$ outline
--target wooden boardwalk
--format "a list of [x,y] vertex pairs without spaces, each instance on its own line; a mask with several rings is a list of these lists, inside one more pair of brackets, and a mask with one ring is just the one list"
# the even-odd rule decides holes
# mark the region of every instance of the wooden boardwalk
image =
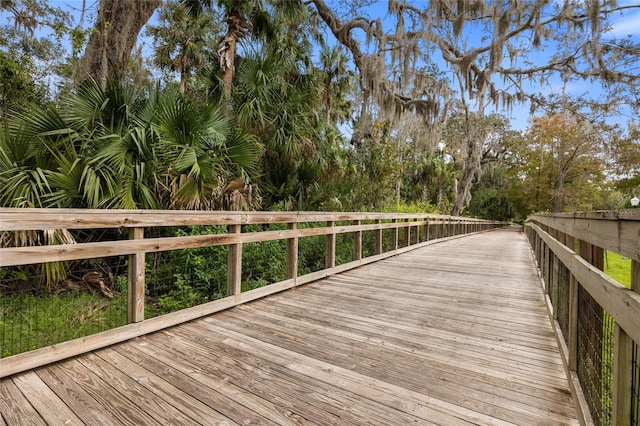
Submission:
[[454,239],[432,245],[147,336],[21,374],[0,381],[0,425],[52,424],[209,425],[215,424],[420,425],[496,424],[545,425],[579,424],[528,245],[522,233],[508,229]]

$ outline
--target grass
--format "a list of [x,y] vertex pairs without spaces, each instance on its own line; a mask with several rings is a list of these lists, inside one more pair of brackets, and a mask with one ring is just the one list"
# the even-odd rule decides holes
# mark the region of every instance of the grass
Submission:
[[612,252],[606,251],[605,253],[604,272],[608,275],[627,287],[630,287],[631,277],[631,260]]
[[0,295],[0,358],[62,342],[120,326],[127,323],[126,294],[118,294],[111,300],[97,293],[81,292],[72,293],[58,296],[25,294]]

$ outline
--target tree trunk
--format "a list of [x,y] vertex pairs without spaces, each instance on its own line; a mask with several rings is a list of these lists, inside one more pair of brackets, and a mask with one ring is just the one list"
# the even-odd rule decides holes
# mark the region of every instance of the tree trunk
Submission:
[[559,175],[556,192],[554,200],[554,213],[558,213],[562,211],[563,206],[564,202],[564,186],[566,178],[565,174],[561,171]]
[[469,136],[467,157],[464,162],[463,167],[463,175],[461,180],[459,189],[455,195],[454,206],[451,215],[454,216],[458,216],[462,211],[464,207],[468,206],[471,199],[471,188],[476,177],[480,175],[481,171],[481,158],[482,156],[480,144],[471,137]]
[[120,81],[124,78],[132,51],[135,45],[140,31],[163,0],[100,0],[100,4],[96,22],[84,54],[78,65],[75,75],[75,80],[81,82],[93,77],[105,89],[108,78]]
[[235,73],[235,60],[238,41],[247,34],[251,26],[238,9],[231,9],[226,19],[227,27],[227,32],[220,42],[218,50],[220,57],[220,68],[222,72],[222,79],[224,83],[224,95],[227,102],[231,99],[233,80]]
[[180,93],[185,94],[186,90],[188,75],[187,71],[183,68],[181,68],[180,73],[180,84],[179,89]]

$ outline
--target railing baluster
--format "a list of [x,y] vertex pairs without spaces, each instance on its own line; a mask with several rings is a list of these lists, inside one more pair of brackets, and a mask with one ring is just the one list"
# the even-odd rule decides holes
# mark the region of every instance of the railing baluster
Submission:
[[[326,249],[325,266],[327,268],[331,268],[335,267],[336,253],[335,255],[336,243],[336,235],[332,229],[331,233],[326,235],[326,241],[325,245]],[[336,222],[332,221],[326,221],[326,228],[334,228]]]
[[574,275],[570,274],[569,293],[569,324],[568,328],[569,332],[568,341],[568,359],[567,361],[569,370],[575,373],[577,369],[578,341],[578,300],[579,284]]
[[428,218],[424,218],[423,221],[425,222],[423,230],[423,241],[429,241],[429,222]]
[[[354,236],[353,259],[354,260],[361,260],[362,258],[362,231],[355,231]],[[354,225],[358,226],[362,223],[361,222],[360,220],[356,220],[352,222]]]
[[[240,295],[241,291],[242,263],[242,243],[237,243],[235,244],[229,244],[228,255],[227,296]],[[241,234],[241,224],[233,224],[228,226],[228,234]]]
[[407,219],[403,221],[407,224],[404,229],[403,231],[404,239],[403,243],[405,247],[407,247],[411,245],[411,219]]
[[[382,235],[383,235],[382,229],[376,229],[374,232],[374,254],[381,254],[383,245],[382,239]],[[381,224],[381,220],[376,218],[375,223],[375,224],[379,225]]]
[[[299,241],[298,237],[295,237],[287,239],[286,268],[286,279],[293,279],[297,281],[298,269],[298,251]],[[293,223],[288,223],[286,227],[290,230],[297,230],[297,223]]]
[[391,250],[397,250],[398,248],[398,238],[399,234],[398,223],[397,219],[392,219],[392,223],[395,225],[393,229],[391,246]]
[[[127,315],[129,323],[139,322],[144,320],[145,275],[145,252],[141,252],[129,255],[128,266],[128,288]],[[144,228],[130,228],[130,239],[135,240],[142,240],[144,237]]]

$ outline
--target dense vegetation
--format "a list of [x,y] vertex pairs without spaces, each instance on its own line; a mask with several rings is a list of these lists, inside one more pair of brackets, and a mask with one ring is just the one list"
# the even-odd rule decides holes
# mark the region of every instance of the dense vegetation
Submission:
[[[0,206],[115,208],[373,210],[401,204],[418,205],[440,212],[500,219],[523,219],[529,212],[623,208],[638,190],[640,155],[636,117],[621,121],[620,111],[633,112],[637,81],[638,38],[609,35],[606,31],[634,7],[595,4],[589,9],[569,2],[513,4],[461,2],[453,8],[436,0],[420,10],[422,3],[390,2],[386,12],[376,2],[331,2],[200,0],[134,2],[103,0],[87,10],[60,9],[46,0],[12,0],[0,3],[0,107],[2,127],[0,134]],[[523,78],[566,85],[587,79],[602,97],[526,91]],[[528,102],[538,113],[526,129],[512,129],[506,115],[517,102]],[[350,17],[366,16],[367,10],[390,13],[385,21]],[[536,54],[538,63],[522,61],[522,56]]]

